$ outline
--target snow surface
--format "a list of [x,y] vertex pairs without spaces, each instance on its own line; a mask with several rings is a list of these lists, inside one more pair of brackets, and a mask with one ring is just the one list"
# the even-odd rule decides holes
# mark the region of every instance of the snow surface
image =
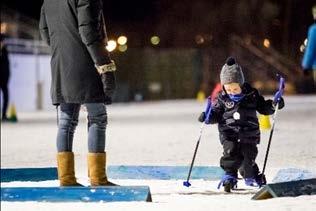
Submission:
[[[204,108],[204,104],[193,100],[174,100],[153,102],[121,104],[115,104],[108,107],[109,122],[107,136],[108,165],[189,165],[191,160],[200,127],[197,117]],[[116,210],[137,210],[141,211],[164,210],[200,211],[213,210],[316,210],[316,196],[285,197],[259,201],[250,200],[257,189],[241,191],[235,194],[226,194],[216,189],[218,181],[192,180],[192,187],[188,188],[182,186],[182,180],[112,180],[121,185],[150,185],[153,203],[138,202],[86,203],[1,202],[1,210],[5,211],[10,210],[44,210],[51,211],[74,210],[78,211],[89,210]],[[316,173],[316,137],[315,133],[316,117],[316,96],[285,96],[286,107],[278,113],[275,131],[272,141],[266,172],[267,179],[270,183],[280,169],[296,168]],[[7,123],[1,125],[1,168],[38,167],[47,167],[56,166],[55,158],[56,154],[55,140],[56,132],[56,113],[53,107],[50,111],[18,113],[19,122],[17,124]],[[217,125],[204,127],[201,143],[196,160],[196,165],[203,165],[218,166],[222,150],[218,138]],[[76,158],[76,171],[79,182],[88,185],[86,160],[87,146],[87,132],[85,114],[82,111],[74,142],[74,150]],[[59,181],[46,181],[42,182],[20,182],[2,183],[1,186],[57,186]],[[268,139],[269,131],[263,132],[257,160],[258,166],[262,166]],[[238,187],[246,188],[241,180]]]

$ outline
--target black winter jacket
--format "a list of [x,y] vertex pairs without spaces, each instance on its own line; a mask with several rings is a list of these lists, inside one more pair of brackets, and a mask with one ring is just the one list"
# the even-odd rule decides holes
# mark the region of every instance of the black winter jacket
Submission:
[[272,100],[265,100],[259,93],[256,89],[251,87],[248,83],[245,83],[242,88],[242,92],[246,95],[243,99],[237,103],[231,100],[225,91],[220,92],[215,103],[212,107],[212,115],[210,119],[210,123],[213,124],[218,123],[218,127],[220,135],[220,140],[222,144],[224,140],[234,141],[239,141],[242,143],[250,143],[259,144],[260,140],[260,133],[258,120],[256,112],[257,111],[262,114],[267,115],[273,114],[275,110],[273,105]]
[[96,103],[105,102],[105,98],[101,78],[96,69],[95,64],[101,65],[110,63],[110,59],[109,54],[105,48],[107,41],[102,10],[103,8],[101,0],[44,0],[41,10],[41,15],[39,27],[42,38],[50,47],[52,56],[51,61],[51,73],[52,77],[51,90],[51,95],[53,104],[68,103]]
[[7,50],[5,46],[4,45],[1,49],[0,64],[0,86],[3,87],[7,86],[8,84],[9,79],[10,75],[10,71],[9,62],[8,54]]

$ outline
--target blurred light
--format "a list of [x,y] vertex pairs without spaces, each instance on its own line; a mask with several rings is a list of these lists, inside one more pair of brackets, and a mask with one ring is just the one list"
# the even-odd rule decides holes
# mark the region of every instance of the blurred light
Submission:
[[270,43],[269,39],[264,39],[263,43],[264,47],[269,48],[270,47]]
[[112,40],[109,40],[107,44],[106,49],[110,52],[112,52],[114,50],[116,50],[114,49],[118,46],[117,45],[116,41]]
[[307,46],[308,39],[306,38],[304,41],[304,45]]
[[196,35],[195,40],[197,44],[203,44],[205,40],[204,39],[202,35]]
[[315,4],[312,8],[312,13],[314,17],[315,20],[316,14],[316,6]]
[[125,52],[127,49],[127,45],[120,45],[119,44],[118,49],[120,52]]
[[300,47],[300,52],[304,52],[305,48],[305,45],[302,44]]
[[121,36],[117,39],[117,43],[120,45],[125,45],[127,42],[127,37],[125,36]]
[[5,33],[3,34],[7,33],[8,28],[8,24],[6,22],[2,22],[4,23],[1,23],[1,33]]
[[152,36],[150,40],[153,45],[158,45],[160,42],[160,38],[157,36]]
[[158,93],[161,92],[162,88],[161,83],[159,82],[152,82],[150,83],[149,83],[148,87],[150,91],[150,92],[154,93]]

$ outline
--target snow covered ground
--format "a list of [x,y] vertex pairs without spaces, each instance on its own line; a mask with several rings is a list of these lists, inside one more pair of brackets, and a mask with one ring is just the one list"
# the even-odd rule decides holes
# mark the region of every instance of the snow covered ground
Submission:
[[[108,165],[189,165],[196,142],[200,126],[197,117],[204,108],[204,104],[191,100],[179,100],[175,101],[166,101],[123,104],[115,104],[108,107],[109,122],[107,136]],[[254,201],[250,199],[257,190],[246,191],[235,194],[226,194],[216,189],[218,181],[192,180],[192,187],[188,188],[182,186],[182,181],[172,180],[113,180],[122,185],[148,185],[151,189],[153,203],[137,202],[91,203],[71,203],[1,202],[1,210],[5,211],[34,210],[68,210],[82,211],[87,210],[111,210],[115,211],[126,210],[174,210],[191,211],[222,210],[316,210],[316,196],[285,197],[260,201]],[[315,133],[316,117],[316,96],[285,96],[286,107],[278,113],[277,123],[272,142],[266,173],[268,182],[274,178],[278,170],[288,168],[301,168],[316,173],[316,137]],[[56,112],[52,110],[43,112],[18,113],[19,122],[15,124],[6,123],[1,125],[1,168],[7,168],[56,166],[55,160]],[[203,165],[218,166],[222,151],[216,126],[207,126],[204,130],[195,165]],[[85,113],[82,111],[75,137],[74,148],[76,159],[76,172],[80,182],[88,184],[86,163],[87,141]],[[21,182],[3,183],[2,186],[57,186],[59,181],[48,181],[44,182]],[[269,132],[262,132],[262,139],[257,160],[260,167],[263,163]],[[239,187],[244,188],[243,182],[239,181]]]

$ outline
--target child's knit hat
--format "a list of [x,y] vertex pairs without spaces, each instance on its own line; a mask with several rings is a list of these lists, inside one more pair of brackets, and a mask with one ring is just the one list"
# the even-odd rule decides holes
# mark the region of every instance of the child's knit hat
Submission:
[[244,76],[241,67],[238,65],[233,57],[229,57],[226,61],[226,62],[222,68],[220,75],[220,80],[222,85],[232,83],[239,83],[241,87],[244,83]]

